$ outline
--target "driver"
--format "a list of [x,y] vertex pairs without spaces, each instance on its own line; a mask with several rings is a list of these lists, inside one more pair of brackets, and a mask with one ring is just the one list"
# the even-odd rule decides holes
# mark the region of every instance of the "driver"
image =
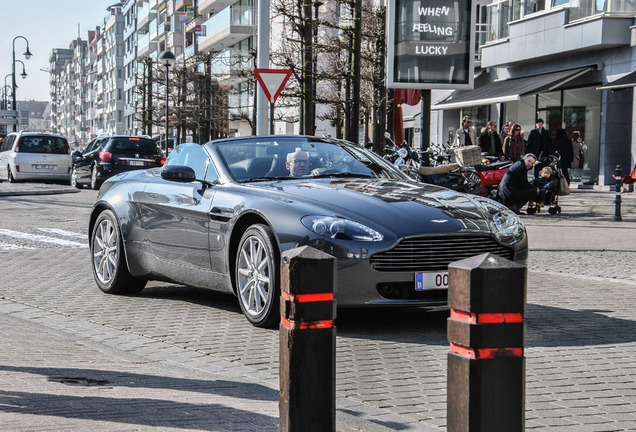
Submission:
[[286,167],[289,171],[291,177],[301,177],[307,175],[309,170],[309,156],[307,152],[303,151],[297,147],[293,153],[288,153],[286,159]]

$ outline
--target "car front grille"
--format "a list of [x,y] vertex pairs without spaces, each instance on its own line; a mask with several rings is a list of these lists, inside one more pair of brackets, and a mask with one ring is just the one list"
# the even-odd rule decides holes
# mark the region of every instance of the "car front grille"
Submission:
[[371,265],[376,271],[395,272],[446,270],[449,263],[485,253],[491,253],[512,260],[515,252],[510,248],[500,245],[492,237],[474,236],[441,236],[439,237],[426,237],[406,239],[402,241],[394,248],[374,255],[370,258]]

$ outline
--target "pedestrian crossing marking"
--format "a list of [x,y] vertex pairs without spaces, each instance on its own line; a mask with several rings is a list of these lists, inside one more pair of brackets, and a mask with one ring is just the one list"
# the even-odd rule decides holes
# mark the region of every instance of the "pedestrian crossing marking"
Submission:
[[60,229],[50,228],[38,228],[36,229],[46,233],[48,233],[55,234],[63,236],[74,237],[86,239],[88,237],[84,234],[78,233],[64,230]]
[[[44,243],[53,244],[66,247],[79,248],[87,247],[87,243],[81,243],[74,241],[47,236],[12,230],[0,228],[0,235],[17,239]],[[36,247],[16,245],[11,245],[7,243],[0,243],[0,250],[23,249],[34,249]],[[67,231],[68,234],[72,233]]]

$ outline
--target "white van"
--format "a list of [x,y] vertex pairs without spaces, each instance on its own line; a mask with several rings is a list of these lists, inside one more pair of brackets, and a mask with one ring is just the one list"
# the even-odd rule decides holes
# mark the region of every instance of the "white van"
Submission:
[[69,184],[71,176],[72,162],[68,141],[63,135],[41,132],[26,132],[22,131],[8,134],[0,147],[0,181],[5,180],[9,182],[15,182],[28,180],[45,181],[51,181]]

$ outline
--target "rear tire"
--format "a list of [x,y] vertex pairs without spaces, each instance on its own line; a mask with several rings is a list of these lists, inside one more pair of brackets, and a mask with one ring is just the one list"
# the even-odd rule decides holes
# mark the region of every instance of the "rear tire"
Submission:
[[115,214],[110,210],[105,210],[98,216],[91,235],[91,245],[92,267],[95,280],[98,286],[103,292],[111,294],[131,294],[140,292],[145,286],[147,281],[135,277],[130,274],[127,265],[121,232]]
[[271,327],[279,321],[279,275],[280,257],[278,252],[275,248],[276,243],[272,230],[267,226],[260,224],[256,224],[247,229],[240,240],[236,255],[235,274],[235,284],[240,306],[245,316],[249,322],[258,327]]
[[91,189],[95,190],[99,190],[101,183],[98,179],[97,176],[97,168],[95,165],[92,167],[91,174],[91,184],[90,182]]
[[10,167],[8,165],[7,170],[7,179],[8,183],[17,183],[16,179],[14,178]]

